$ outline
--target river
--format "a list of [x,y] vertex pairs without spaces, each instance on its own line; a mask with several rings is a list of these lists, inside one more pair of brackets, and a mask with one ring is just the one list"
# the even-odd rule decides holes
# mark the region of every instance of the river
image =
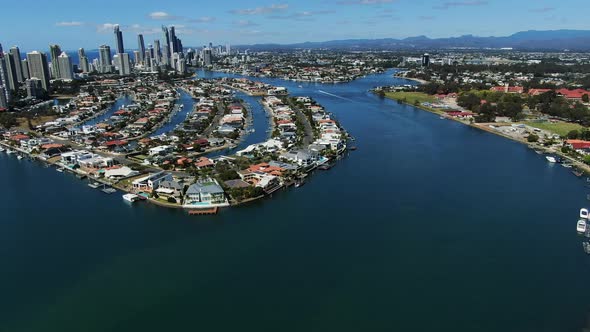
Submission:
[[580,331],[590,311],[590,290],[585,279],[590,272],[589,257],[585,255],[574,227],[579,208],[587,204],[584,182],[559,165],[552,165],[523,145],[368,93],[368,88],[400,82],[390,72],[339,85],[320,85],[264,79],[268,83],[286,86],[293,95],[310,95],[335,115],[342,125],[355,137],[358,148],[329,171],[316,174],[302,187],[277,193],[271,198],[238,208],[228,209],[216,216],[190,217],[183,212],[146,205],[128,206],[119,195],[105,195],[72,176],[0,153],[0,179],[5,189],[1,191],[0,259],[4,266],[0,275],[0,331],[232,331],[246,329],[270,331]]

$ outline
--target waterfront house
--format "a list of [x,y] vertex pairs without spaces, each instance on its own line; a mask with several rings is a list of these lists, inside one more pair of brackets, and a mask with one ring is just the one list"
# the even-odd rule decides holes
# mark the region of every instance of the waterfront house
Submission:
[[165,181],[172,181],[173,179],[172,174],[162,171],[157,173],[148,175],[148,176],[138,179],[132,182],[133,189],[137,192],[143,191],[144,192],[152,192],[158,189],[161,183]]
[[230,135],[236,132],[236,128],[226,124],[222,124],[224,125],[219,126],[216,131],[221,135],[225,136]]
[[103,174],[106,179],[110,179],[111,180],[127,178],[139,175],[139,172],[132,169],[126,166],[115,166],[117,167],[112,167],[105,169]]
[[185,194],[184,199],[184,208],[201,208],[227,206],[229,205],[224,191],[215,179],[206,179],[197,182],[197,183],[190,185]]
[[184,188],[184,186],[178,182],[173,180],[169,180],[171,181],[165,181],[161,182],[157,190],[156,188],[156,193],[161,196],[168,197],[172,197],[176,199],[180,199],[182,197],[182,193]]
[[251,186],[250,184],[244,181],[239,179],[234,179],[236,180],[228,180],[223,183],[229,188],[233,188],[231,189],[238,188],[246,188]]
[[303,167],[307,167],[311,165],[315,162],[314,158],[309,152],[301,150],[292,150],[294,151],[289,151],[284,153],[280,155],[280,159],[286,160],[297,164],[298,165]]
[[150,148],[148,153],[149,153],[150,156],[162,155],[166,155],[173,152],[174,150],[174,148],[172,146],[168,145],[162,145],[164,146],[159,146],[152,148]]
[[219,147],[224,145],[225,143],[225,139],[223,138],[214,138],[214,137],[208,139],[209,146],[214,147]]
[[213,168],[215,166],[214,162],[210,159],[206,157],[201,157],[195,162],[195,166],[199,169]]
[[573,139],[569,139],[571,140],[567,140],[566,143],[568,145],[573,149],[578,151],[582,151],[584,152],[590,149],[590,141],[581,140]]

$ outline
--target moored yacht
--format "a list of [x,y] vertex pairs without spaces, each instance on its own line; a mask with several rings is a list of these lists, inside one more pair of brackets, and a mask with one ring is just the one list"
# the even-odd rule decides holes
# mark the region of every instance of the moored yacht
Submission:
[[122,196],[125,201],[132,203],[137,201],[141,199],[140,198],[139,196],[135,194],[130,194],[130,193]]
[[557,159],[555,157],[551,156],[546,156],[545,158],[551,163],[556,163],[557,161]]
[[589,217],[589,213],[588,209],[584,208],[583,208],[581,209],[580,210],[580,214],[579,214],[581,219],[586,219],[586,221]]
[[584,219],[580,219],[577,223],[577,232],[582,234],[586,232],[587,225],[586,224],[586,220]]

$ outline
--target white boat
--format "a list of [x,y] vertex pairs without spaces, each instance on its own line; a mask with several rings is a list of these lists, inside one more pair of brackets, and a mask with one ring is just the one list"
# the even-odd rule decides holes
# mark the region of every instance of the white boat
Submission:
[[0,152],[4,152],[6,150],[2,147],[0,147]]
[[58,172],[62,172],[65,170],[63,168],[59,168],[59,167],[55,170]]
[[551,156],[546,156],[545,158],[551,163],[556,163],[557,161],[555,157]]
[[584,219],[580,219],[577,223],[577,232],[580,233],[585,233],[587,225],[586,224],[586,220]]
[[126,194],[122,196],[125,201],[132,203],[141,199],[140,198],[138,195],[134,194]]
[[12,154],[16,152],[10,149],[9,148],[6,152],[8,154]]
[[23,156],[21,155],[17,155],[17,159],[20,160],[24,159],[23,158]]
[[588,209],[584,208],[580,209],[580,218],[582,219],[586,219],[586,221],[589,217],[589,213]]

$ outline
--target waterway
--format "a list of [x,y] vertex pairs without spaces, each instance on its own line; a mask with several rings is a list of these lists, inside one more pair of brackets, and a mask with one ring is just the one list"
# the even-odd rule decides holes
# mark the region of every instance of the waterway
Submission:
[[309,95],[327,108],[355,136],[358,149],[327,172],[316,174],[301,188],[276,193],[273,197],[253,204],[226,210],[216,216],[189,217],[185,213],[147,205],[127,206],[118,194],[109,196],[89,188],[75,177],[0,153],[0,209],[0,260],[3,266],[0,275],[0,331],[174,331],[185,330],[228,331],[256,329],[262,331],[580,331],[590,311],[590,290],[585,277],[590,273],[590,258],[584,254],[574,227],[579,208],[587,204],[585,183],[560,166],[551,164],[521,144],[370,94],[367,90],[373,86],[401,83],[389,73],[367,77],[348,84],[322,85],[266,80],[289,88],[294,95]]
[[133,98],[128,95],[122,95],[116,99],[115,103],[112,104],[107,111],[96,117],[89,120],[84,123],[84,125],[95,125],[108,120],[114,113],[120,109],[125,106],[134,104]]
[[179,97],[175,104],[178,106],[183,105],[183,108],[172,116],[169,122],[165,123],[163,126],[156,130],[152,136],[158,136],[162,134],[167,134],[171,132],[179,125],[186,120],[187,116],[191,113],[193,109],[194,101],[192,97],[182,89],[178,89]]

